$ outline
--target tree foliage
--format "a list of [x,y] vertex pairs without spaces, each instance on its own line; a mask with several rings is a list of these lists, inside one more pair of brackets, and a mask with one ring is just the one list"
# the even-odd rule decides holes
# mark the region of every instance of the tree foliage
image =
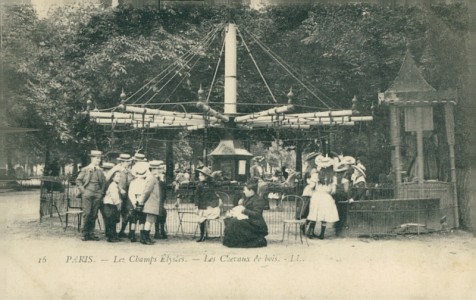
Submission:
[[[91,5],[57,8],[48,18],[39,20],[30,6],[13,6],[6,9],[2,54],[9,84],[9,118],[13,124],[46,129],[21,143],[39,156],[48,142],[63,160],[79,157],[91,148],[108,149],[116,147],[130,151],[144,145],[144,133],[136,131],[116,132],[114,138],[109,129],[94,125],[77,113],[84,110],[89,98],[97,109],[114,107],[120,103],[119,94],[124,88],[128,96],[149,82],[146,90],[151,90],[140,100],[163,103],[163,109],[182,109],[177,106],[165,106],[171,102],[195,102],[198,88],[202,84],[214,108],[220,111],[223,107],[223,65],[220,66],[214,89],[209,91],[221,46],[221,35],[206,48],[195,48],[215,28],[227,22],[235,22],[239,27],[238,71],[239,81],[239,113],[255,111],[275,104],[264,85],[246,48],[250,49],[278,103],[286,102],[289,89],[293,88],[296,104],[320,110],[331,108],[350,108],[353,95],[359,99],[359,110],[364,114],[372,114],[371,105],[377,106],[377,93],[388,88],[398,71],[408,47],[428,82],[436,88],[461,87],[466,70],[465,36],[468,28],[465,7],[461,5],[435,5],[428,8],[412,7],[392,8],[367,4],[319,5],[268,7],[259,11],[242,7],[234,8],[199,6],[169,6],[161,11],[151,7],[136,9],[126,6],[104,10]],[[240,133],[242,138],[267,141],[268,145],[279,135],[288,146],[302,139],[308,142],[304,149],[315,143],[314,137],[333,135],[333,145],[338,152],[362,156],[374,165],[369,175],[374,178],[389,167],[389,160],[376,159],[390,156],[387,108],[375,108],[375,122],[351,128],[330,128],[308,132],[262,130]],[[163,85],[155,76],[174,62],[178,62],[177,77],[156,96],[150,99]],[[457,126],[458,152],[464,153],[466,144],[463,126]],[[294,76],[268,55],[270,50],[285,60]],[[457,106],[457,125],[464,123],[464,99],[460,98],[462,110]],[[161,131],[159,140],[175,139],[177,131]],[[222,132],[210,130],[209,136],[215,144]],[[314,95],[299,84],[295,77],[308,84]],[[195,55],[192,61],[182,56],[192,49]],[[183,152],[184,158],[194,155],[190,149]],[[465,155],[459,157],[459,166],[464,165]],[[185,106],[188,111],[195,111],[195,107]],[[269,47],[265,52],[259,42]]]

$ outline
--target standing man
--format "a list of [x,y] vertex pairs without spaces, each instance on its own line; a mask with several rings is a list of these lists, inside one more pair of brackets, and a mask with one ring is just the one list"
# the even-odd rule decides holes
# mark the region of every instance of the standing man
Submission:
[[102,152],[93,149],[90,153],[91,163],[82,169],[77,178],[76,183],[81,193],[83,210],[83,241],[99,240],[99,237],[95,236],[94,233],[95,225],[99,208],[101,204],[106,191],[106,179],[103,171],[99,166],[101,162]]
[[[159,183],[160,198],[159,213],[157,220],[155,224],[155,232],[154,239],[167,239],[167,234],[165,228],[166,220],[167,216],[167,212],[165,208],[166,196],[166,192],[165,171],[166,173],[165,165],[163,161],[159,160],[160,161],[151,161],[150,165],[152,173],[157,176],[157,179]],[[155,167],[158,171],[153,171]]]

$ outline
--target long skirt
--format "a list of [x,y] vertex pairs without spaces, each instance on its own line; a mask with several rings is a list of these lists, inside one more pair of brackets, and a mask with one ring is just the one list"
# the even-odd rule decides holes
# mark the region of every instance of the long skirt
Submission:
[[224,234],[223,245],[234,248],[252,248],[263,247],[267,246],[267,242],[265,237],[268,233],[266,223],[259,225],[255,224],[252,220],[248,219],[243,220],[239,220],[235,218],[229,218],[225,220],[225,229]]

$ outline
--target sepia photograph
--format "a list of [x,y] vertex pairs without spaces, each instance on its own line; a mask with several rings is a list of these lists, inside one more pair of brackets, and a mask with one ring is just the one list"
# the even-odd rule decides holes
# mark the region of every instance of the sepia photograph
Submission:
[[475,141],[476,85],[476,2],[463,0],[0,0],[0,264],[0,293],[3,299],[476,299],[476,261]]

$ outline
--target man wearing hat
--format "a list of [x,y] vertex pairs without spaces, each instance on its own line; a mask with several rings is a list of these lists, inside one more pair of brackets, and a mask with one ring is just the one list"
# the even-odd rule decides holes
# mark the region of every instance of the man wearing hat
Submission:
[[151,171],[156,177],[159,183],[160,199],[159,214],[156,221],[155,226],[155,232],[154,239],[167,239],[167,234],[165,228],[166,221],[167,217],[167,210],[165,209],[166,195],[165,169],[165,163],[160,160],[155,161],[151,161],[150,164]]
[[76,184],[81,193],[83,210],[83,241],[98,240],[100,239],[94,235],[95,224],[99,208],[106,191],[106,179],[103,171],[99,166],[101,162],[102,151],[92,150],[89,155],[91,159],[91,163],[82,169],[76,180]]
[[128,195],[129,186],[131,182],[134,178],[131,172],[132,157],[128,154],[122,152],[117,159],[118,163],[115,168],[119,169],[120,173],[120,177],[118,185],[121,199],[122,202],[120,214],[121,216],[121,227],[120,231],[118,235],[121,239],[127,237],[125,230],[129,221],[130,216],[130,212],[133,207]]
[[160,161],[154,160],[149,163],[150,171],[146,178],[146,182],[142,196],[140,202],[144,203],[144,207],[143,211],[146,215],[145,223],[140,233],[140,242],[143,244],[150,245],[154,244],[150,237],[150,232],[153,225],[157,224],[157,217],[159,216],[161,203],[161,194],[158,176],[160,175],[160,169],[163,164],[164,163]]
[[144,154],[140,153],[135,153],[134,157],[133,158],[134,162],[146,162],[147,160]]

